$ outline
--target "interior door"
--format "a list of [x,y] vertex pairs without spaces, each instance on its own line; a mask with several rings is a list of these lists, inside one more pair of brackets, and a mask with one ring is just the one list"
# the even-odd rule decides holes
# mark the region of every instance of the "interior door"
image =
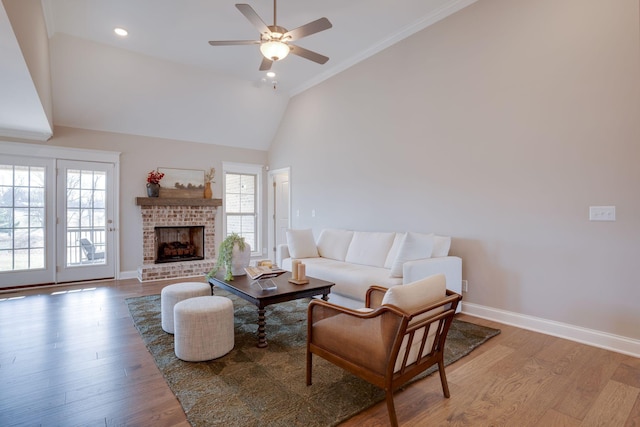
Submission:
[[53,217],[54,203],[55,161],[48,159],[3,155],[0,158],[0,288],[36,284],[54,283],[55,279],[55,268],[53,244],[55,240],[55,229]]
[[271,244],[272,252],[271,260],[275,260],[276,250],[277,246],[282,243],[286,243],[286,230],[290,228],[290,179],[289,168],[270,172],[271,180],[271,202],[269,205],[271,222],[269,235]]
[[64,282],[110,278],[115,278],[114,213],[114,198],[113,183],[114,165],[109,163],[58,160],[57,267],[57,282]]

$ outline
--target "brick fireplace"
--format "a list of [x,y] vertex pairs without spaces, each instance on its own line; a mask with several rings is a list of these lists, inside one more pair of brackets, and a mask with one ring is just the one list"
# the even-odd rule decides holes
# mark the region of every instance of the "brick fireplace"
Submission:
[[[196,276],[203,276],[215,265],[215,224],[216,208],[222,204],[220,199],[200,199],[148,198],[140,197],[136,199],[136,203],[141,209],[143,232],[143,265],[138,267],[138,280],[145,281]],[[201,249],[204,259],[173,262],[157,262],[158,250],[157,229],[165,227],[177,228],[182,227],[204,227],[204,248]]]

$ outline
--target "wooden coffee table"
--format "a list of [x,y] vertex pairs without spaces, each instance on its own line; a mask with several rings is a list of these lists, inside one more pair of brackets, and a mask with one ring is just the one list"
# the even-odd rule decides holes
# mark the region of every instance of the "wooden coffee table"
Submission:
[[216,286],[236,295],[257,306],[258,310],[258,342],[257,346],[261,348],[267,347],[266,333],[265,328],[266,323],[265,308],[269,305],[305,298],[322,295],[322,299],[327,300],[330,290],[334,283],[310,277],[307,277],[310,283],[302,285],[293,284],[287,281],[291,278],[291,273],[287,272],[279,276],[271,279],[277,285],[276,289],[263,290],[258,283],[247,276],[234,276],[234,280],[230,281],[226,281],[221,277],[215,277],[209,278],[209,283],[212,287],[212,294]]

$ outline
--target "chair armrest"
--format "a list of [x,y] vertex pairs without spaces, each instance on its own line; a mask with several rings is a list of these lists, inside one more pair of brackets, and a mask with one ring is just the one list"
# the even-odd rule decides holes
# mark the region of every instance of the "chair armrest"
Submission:
[[389,289],[376,285],[372,285],[367,291],[365,299],[365,307],[370,308],[376,308],[382,305],[382,301],[386,292]]
[[[340,314],[343,314],[357,318],[364,319],[375,318],[386,312],[392,312],[401,317],[410,317],[407,313],[396,307],[392,306],[380,306],[373,310],[360,311],[335,304],[319,299],[312,299],[309,304],[308,309],[308,325],[312,325],[314,321],[320,320]],[[314,311],[321,311],[323,312],[323,316],[314,316]],[[383,290],[387,290],[385,288],[377,287]]]
[[282,267],[282,260],[287,259],[285,258],[290,258],[290,253],[288,249],[288,245],[286,244],[279,244],[276,248],[276,258],[275,262],[278,267]]

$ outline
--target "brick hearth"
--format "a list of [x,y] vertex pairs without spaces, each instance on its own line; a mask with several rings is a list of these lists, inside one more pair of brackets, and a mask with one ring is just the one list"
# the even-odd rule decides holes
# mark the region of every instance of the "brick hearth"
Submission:
[[[222,204],[220,199],[181,199],[159,198],[137,198],[136,203],[140,206],[143,224],[143,265],[138,267],[138,280],[144,281],[183,277],[200,276],[205,274],[215,265],[215,224],[216,208]],[[155,227],[161,226],[173,227],[196,226],[204,226],[204,260],[186,261],[156,264]]]

